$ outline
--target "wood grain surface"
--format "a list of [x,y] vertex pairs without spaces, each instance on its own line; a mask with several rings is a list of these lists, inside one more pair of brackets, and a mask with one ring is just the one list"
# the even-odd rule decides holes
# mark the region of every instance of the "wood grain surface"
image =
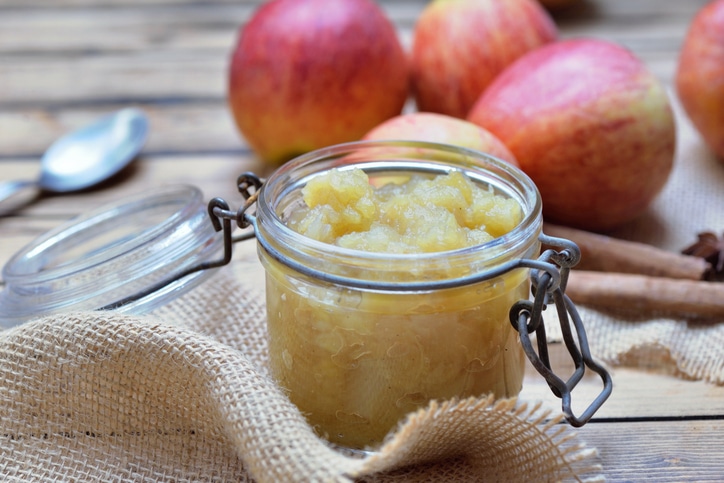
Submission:
[[[200,187],[207,198],[218,196],[234,200],[236,175],[249,169],[265,176],[269,170],[257,160],[234,127],[226,102],[226,80],[229,57],[238,31],[260,2],[245,0],[0,0],[0,181],[36,177],[40,156],[55,138],[111,110],[130,105],[142,107],[150,117],[151,133],[141,157],[117,179],[89,192],[60,196],[26,196],[9,209],[0,207],[0,266],[19,248],[47,230],[93,206],[168,183],[191,183]],[[607,481],[724,481],[724,388],[655,372],[614,367],[614,394],[592,422],[580,429],[581,438],[599,451]],[[691,18],[707,0],[580,0],[575,6],[554,15],[564,38],[589,36],[617,41],[635,52],[671,91],[680,46]],[[409,46],[415,19],[428,3],[422,0],[388,0],[379,2],[397,26],[404,43]],[[556,410],[558,403],[537,375],[529,374],[522,397],[546,400],[546,406]],[[598,380],[586,377],[579,396],[584,401],[598,391]],[[701,143],[692,137],[679,142]]]

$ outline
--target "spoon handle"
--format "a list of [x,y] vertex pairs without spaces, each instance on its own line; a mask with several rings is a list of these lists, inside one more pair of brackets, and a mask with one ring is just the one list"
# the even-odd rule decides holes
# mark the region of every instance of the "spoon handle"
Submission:
[[8,181],[0,182],[0,203],[9,198],[16,193],[22,189],[36,185],[37,183],[33,181],[23,180],[17,180],[15,181]]

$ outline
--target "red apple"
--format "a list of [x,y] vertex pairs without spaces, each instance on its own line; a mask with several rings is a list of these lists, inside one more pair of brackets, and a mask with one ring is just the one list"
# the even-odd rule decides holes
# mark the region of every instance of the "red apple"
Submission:
[[415,26],[411,56],[412,78],[412,87],[419,110],[444,114],[464,118],[480,94],[501,71],[516,59],[533,49],[557,38],[557,29],[550,16],[536,0],[435,0],[423,10]]
[[679,98],[690,119],[705,141],[718,156],[724,159],[724,0],[717,0],[708,4],[697,13],[690,26],[681,51],[676,74],[676,86]]
[[434,142],[458,146],[483,152],[518,166],[516,159],[507,147],[491,133],[477,125],[461,119],[445,115],[433,113],[416,112],[393,117],[374,128],[364,136],[362,140],[402,140]]
[[260,7],[242,29],[231,61],[228,90],[230,107],[239,130],[249,144],[265,161],[277,165],[299,154],[330,145],[359,139],[367,131],[381,122],[400,113],[408,95],[409,83],[409,64],[394,27],[379,6],[371,0],[272,0]]
[[521,167],[533,180],[541,192],[544,217],[549,221],[596,231],[612,229],[641,215],[664,186],[672,169],[675,152],[675,129],[674,116],[665,89],[641,61],[628,50],[611,42],[589,39],[575,39],[550,44],[528,54],[509,67],[491,84],[472,109],[468,119],[493,133],[513,152]]

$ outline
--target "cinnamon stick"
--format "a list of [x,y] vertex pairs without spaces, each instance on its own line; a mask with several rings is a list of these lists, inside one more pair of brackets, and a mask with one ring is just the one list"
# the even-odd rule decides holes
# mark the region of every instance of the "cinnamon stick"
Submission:
[[664,250],[647,244],[622,240],[581,230],[545,223],[542,231],[549,236],[569,239],[577,244],[581,251],[582,257],[576,269],[606,272],[631,273],[659,277],[696,280],[703,280],[710,269],[710,264],[700,257],[689,256]]
[[724,316],[724,283],[655,277],[644,275],[571,270],[566,288],[566,293],[574,303],[601,307],[634,309],[644,311],[660,311],[678,315],[706,317]]

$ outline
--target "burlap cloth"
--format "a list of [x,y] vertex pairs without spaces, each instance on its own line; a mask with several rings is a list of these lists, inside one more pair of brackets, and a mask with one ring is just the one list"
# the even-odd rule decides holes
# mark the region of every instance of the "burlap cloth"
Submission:
[[[0,473],[4,481],[370,481],[581,481],[602,479],[596,452],[581,442],[573,429],[533,403],[480,399],[435,402],[406,419],[377,453],[361,457],[339,452],[315,436],[301,414],[267,375],[262,275],[250,241],[248,246],[239,248],[233,262],[200,288],[148,316],[136,317],[107,313],[78,313],[35,320],[0,334]],[[594,356],[610,365],[627,364],[722,384],[724,380],[724,327],[716,324],[701,324],[659,316],[604,313],[582,308]],[[724,169],[690,131],[690,145],[681,145],[673,178],[648,215],[615,235],[678,250],[693,240],[697,230],[724,230]]]
[[599,471],[595,456],[558,417],[531,405],[485,399],[436,402],[412,416],[378,453],[362,458],[335,450],[318,437],[267,374],[263,272],[248,247],[239,247],[233,264],[222,269],[203,286],[149,316],[137,317],[106,313],[78,313],[35,320],[0,334],[0,473],[5,481],[250,481],[268,482],[347,481],[549,481],[594,479]]

